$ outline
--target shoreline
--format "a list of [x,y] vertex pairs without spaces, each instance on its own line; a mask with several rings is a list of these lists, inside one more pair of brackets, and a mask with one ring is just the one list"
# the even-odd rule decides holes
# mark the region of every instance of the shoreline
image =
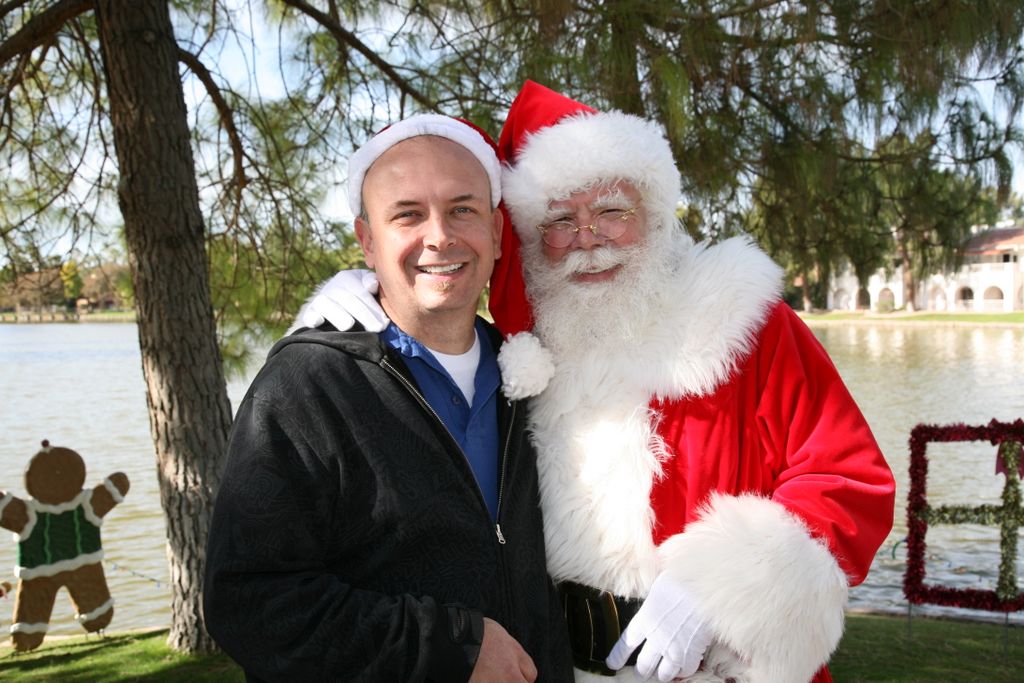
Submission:
[[836,312],[806,313],[798,311],[797,315],[809,326],[901,326],[907,327],[932,325],[937,326],[974,328],[986,327],[998,327],[1014,329],[1024,329],[1024,312],[983,314],[955,313],[948,314],[931,312],[903,313],[898,312],[889,314]]
[[[931,325],[957,327],[1002,327],[1014,329],[1024,329],[1024,311],[1009,313],[948,313],[924,312],[908,313],[898,312],[883,314],[868,312],[808,312],[796,311],[798,316],[809,326],[832,326],[853,325],[900,326]],[[77,323],[136,323],[136,317],[134,311],[128,311],[81,314],[61,311],[44,313],[0,313],[0,324],[22,325],[27,324]]]
[[135,312],[131,311],[126,311],[95,313],[86,313],[80,314],[75,312],[60,311],[56,312],[44,312],[18,313],[10,312],[0,313],[0,324],[22,325],[29,324],[78,323],[132,323],[136,322]]
[[[129,635],[146,635],[152,633],[169,631],[169,626],[151,626],[131,629],[115,630],[104,630],[100,632],[88,632],[82,631],[76,634],[47,634],[39,647],[27,652],[34,652],[50,643],[77,639],[81,640],[102,642],[102,638]],[[0,640],[0,651],[7,650],[14,652],[13,642],[9,632],[5,632]]]

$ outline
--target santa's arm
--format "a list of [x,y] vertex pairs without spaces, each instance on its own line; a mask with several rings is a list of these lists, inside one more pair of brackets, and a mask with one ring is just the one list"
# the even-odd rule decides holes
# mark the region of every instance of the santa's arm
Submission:
[[759,381],[764,388],[758,409],[759,437],[771,457],[774,477],[770,498],[800,519],[812,535],[826,545],[852,586],[863,582],[876,552],[892,528],[895,499],[895,480],[865,419],[820,343],[789,307],[781,303],[764,330],[764,346],[774,352],[762,358]]
[[758,433],[774,476],[771,488],[760,495],[714,496],[707,501],[699,519],[659,547],[661,567],[678,578],[710,621],[717,640],[741,656],[749,664],[753,681],[807,681],[826,662],[841,638],[848,586],[861,582],[892,525],[895,488],[893,477],[864,419],[827,356],[806,326],[782,303],[772,313],[759,336],[759,345],[746,370],[756,373],[759,390]]
[[738,655],[749,668],[750,680],[767,683],[807,681],[825,664],[841,638],[848,587],[846,577],[826,546],[813,537],[802,521],[773,500],[753,495],[734,496],[716,495],[710,499],[701,519],[689,525],[685,533],[674,536],[658,547],[661,566],[685,588],[707,621],[716,640]]

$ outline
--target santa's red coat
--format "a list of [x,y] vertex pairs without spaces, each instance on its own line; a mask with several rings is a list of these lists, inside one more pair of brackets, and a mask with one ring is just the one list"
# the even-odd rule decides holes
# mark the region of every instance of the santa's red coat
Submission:
[[[658,432],[672,454],[664,464],[664,476],[652,485],[651,500],[655,521],[651,532],[657,546],[699,518],[701,506],[713,492],[730,494],[757,493],[767,497],[801,519],[813,536],[826,544],[852,586],[863,582],[876,552],[892,526],[895,485],[890,471],[866,423],[823,348],[805,324],[782,302],[777,304],[759,334],[754,349],[729,382],[707,397],[668,401],[654,400],[650,406],[661,418]],[[818,683],[832,680],[825,668],[813,680]]]
[[[753,245],[742,239],[681,249],[677,274],[627,343],[598,338],[588,347],[554,352],[555,376],[531,405],[530,418],[536,444],[550,573],[557,580],[572,580],[626,596],[645,596],[658,573],[671,572],[686,588],[710,622],[716,639],[696,680],[713,681],[729,678],[760,683],[830,680],[823,666],[841,637],[848,586],[861,582],[893,523],[894,479],[863,417],[824,350],[807,327],[778,297],[779,269]],[[515,337],[501,363],[506,382],[516,382],[537,364],[528,358],[515,359]],[[616,680],[640,680],[630,666]],[[602,678],[577,671],[577,680],[598,681]]]

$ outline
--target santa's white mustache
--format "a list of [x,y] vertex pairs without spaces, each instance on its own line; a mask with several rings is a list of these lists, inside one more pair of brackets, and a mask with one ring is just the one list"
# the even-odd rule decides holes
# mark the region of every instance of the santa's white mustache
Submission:
[[608,247],[598,247],[587,251],[574,251],[567,254],[557,266],[557,270],[562,277],[567,278],[580,274],[601,272],[623,264],[626,256],[620,249]]

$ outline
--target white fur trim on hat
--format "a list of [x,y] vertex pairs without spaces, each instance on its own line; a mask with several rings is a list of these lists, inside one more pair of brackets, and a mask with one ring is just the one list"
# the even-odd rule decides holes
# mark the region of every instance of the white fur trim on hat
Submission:
[[518,400],[539,394],[546,388],[555,372],[553,357],[550,351],[542,345],[539,339],[531,333],[524,332],[510,336],[502,346],[497,359],[503,379],[503,391],[509,399]]
[[532,133],[518,153],[514,166],[506,166],[503,171],[503,196],[521,240],[531,244],[540,238],[535,226],[542,222],[548,210],[549,202],[567,198],[573,191],[616,180],[628,180],[640,191],[652,220],[650,225],[671,226],[681,194],[681,179],[668,143],[657,124],[626,113],[612,111],[576,114]]
[[682,581],[712,625],[716,642],[738,655],[748,668],[738,679],[758,683],[802,683],[810,680],[818,669],[826,663],[841,638],[848,590],[847,578],[824,543],[812,537],[804,523],[781,504],[757,495],[730,496],[715,494],[700,519],[688,525],[684,532],[666,540],[658,549],[661,567]]
[[362,213],[361,192],[366,173],[375,161],[386,151],[401,141],[415,137],[429,135],[446,138],[464,147],[474,155],[486,171],[490,182],[492,206],[496,207],[501,200],[501,167],[494,150],[481,133],[463,122],[447,116],[431,114],[421,114],[396,122],[370,139],[349,158],[348,187],[349,206],[356,217]]

